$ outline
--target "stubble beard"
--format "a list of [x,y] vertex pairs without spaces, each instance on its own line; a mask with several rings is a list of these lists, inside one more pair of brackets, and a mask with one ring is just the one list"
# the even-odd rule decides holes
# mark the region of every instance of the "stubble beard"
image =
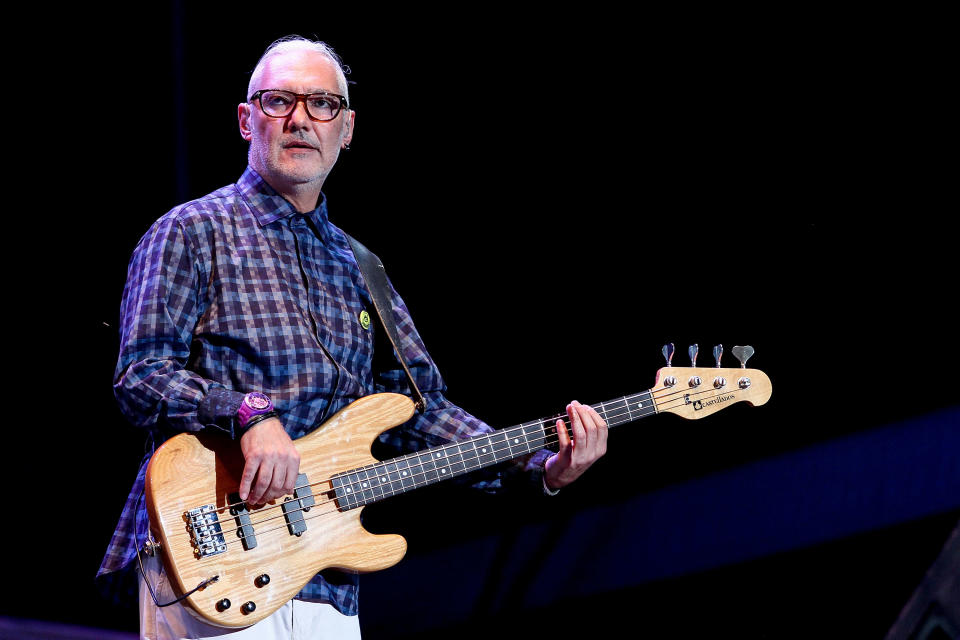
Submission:
[[253,140],[250,145],[249,160],[250,164],[268,183],[276,182],[275,188],[300,188],[314,186],[319,190],[332,167],[323,162],[323,157],[320,151],[311,151],[302,153],[317,154],[317,159],[312,161],[296,160],[292,158],[282,159],[282,155],[286,153],[282,147],[271,148],[262,144],[259,140]]

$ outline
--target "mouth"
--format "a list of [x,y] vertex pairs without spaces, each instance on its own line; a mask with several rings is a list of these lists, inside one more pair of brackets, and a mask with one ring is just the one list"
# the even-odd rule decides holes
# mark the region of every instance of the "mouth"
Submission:
[[305,142],[301,141],[293,141],[288,143],[284,144],[284,149],[292,150],[297,151],[317,151],[317,148]]

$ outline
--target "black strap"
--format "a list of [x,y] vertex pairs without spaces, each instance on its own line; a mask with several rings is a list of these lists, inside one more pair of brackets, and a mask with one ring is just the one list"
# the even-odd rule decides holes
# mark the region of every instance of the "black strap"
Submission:
[[425,409],[425,401],[414,380],[399,346],[399,339],[391,302],[390,289],[383,265],[379,258],[349,234],[345,234],[349,241],[364,280],[371,295],[375,310],[379,319],[403,369],[406,374],[417,409],[422,413]]

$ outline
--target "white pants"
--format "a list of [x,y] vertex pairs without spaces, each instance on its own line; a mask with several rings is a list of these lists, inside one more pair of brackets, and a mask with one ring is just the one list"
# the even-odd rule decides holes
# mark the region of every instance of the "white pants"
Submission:
[[[180,603],[160,608],[156,606],[141,576],[139,593],[140,607],[140,637],[145,640],[166,640],[201,639],[225,636],[227,640],[323,640],[328,638],[339,640],[360,640],[359,616],[346,616],[329,604],[291,600],[271,615],[252,626],[242,629],[226,629],[203,623],[193,615]],[[176,599],[158,558],[144,557],[144,570],[161,603]]]

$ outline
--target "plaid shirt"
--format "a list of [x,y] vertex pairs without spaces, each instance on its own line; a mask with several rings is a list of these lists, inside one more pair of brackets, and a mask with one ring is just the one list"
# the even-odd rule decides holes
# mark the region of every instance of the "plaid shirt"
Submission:
[[[325,198],[310,214],[301,214],[249,167],[236,183],[173,209],[153,225],[133,252],[121,307],[121,345],[115,380],[115,394],[124,417],[150,433],[150,448],[178,432],[214,429],[234,437],[235,414],[245,393],[260,390],[271,397],[291,438],[301,437],[352,401],[381,390],[409,394],[405,376],[390,348],[381,347],[374,364],[375,330],[361,326],[360,313],[374,308],[344,233],[328,221]],[[409,312],[398,295],[392,291],[401,348],[427,403],[427,411],[381,436],[381,441],[397,451],[412,451],[491,431],[490,427],[444,399],[444,383],[412,323]],[[145,457],[99,571],[119,598],[136,588],[129,577],[138,545],[148,538],[148,520],[142,495],[149,454]],[[296,597],[328,602],[347,615],[357,614],[357,575],[327,570],[314,577]],[[487,474],[473,485],[485,491],[500,488],[500,474]],[[533,455],[521,465],[532,471],[541,470],[545,455]]]

